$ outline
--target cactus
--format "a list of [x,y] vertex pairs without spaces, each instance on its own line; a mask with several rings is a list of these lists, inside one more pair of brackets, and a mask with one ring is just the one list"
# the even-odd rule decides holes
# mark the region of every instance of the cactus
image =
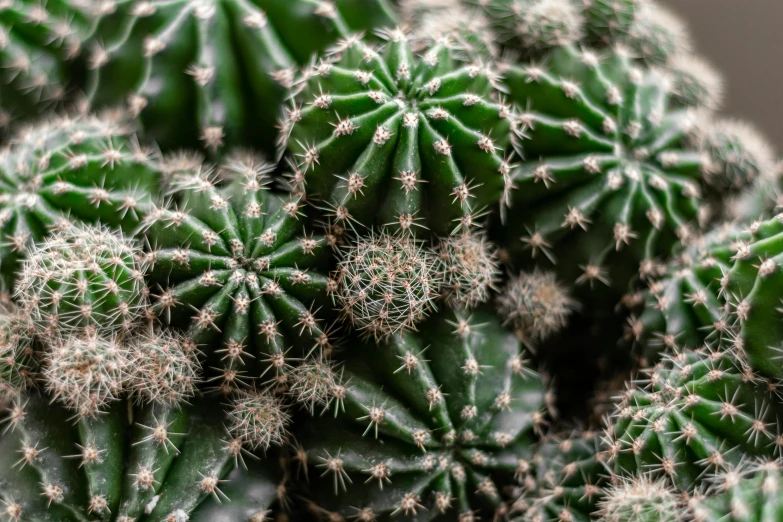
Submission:
[[640,475],[635,477],[621,479],[618,484],[611,486],[606,492],[606,497],[599,503],[601,507],[597,521],[602,522],[684,522],[685,518],[685,512],[679,504],[680,500],[676,491],[662,479],[657,480],[648,475]]
[[673,101],[685,107],[695,107],[715,110],[719,108],[723,101],[724,89],[723,77],[708,62],[692,55],[676,55],[668,64],[665,69],[669,73],[672,84],[671,92]]
[[661,362],[650,370],[648,378],[634,382],[619,402],[609,421],[605,443],[616,474],[650,473],[665,477],[680,489],[691,490],[699,486],[704,474],[738,462],[747,456],[771,457],[779,452],[783,437],[777,431],[780,424],[781,405],[775,386],[765,382],[751,372],[740,367],[731,352],[702,349],[665,356]]
[[196,147],[199,142],[214,150],[226,143],[266,147],[269,153],[276,136],[275,125],[288,89],[294,84],[297,68],[308,63],[312,55],[358,32],[394,23],[394,15],[386,0],[299,0],[291,5],[272,0],[202,2],[181,0],[173,3],[159,0],[141,2],[121,0],[112,11],[98,14],[89,42],[88,74],[86,90],[89,100],[97,106],[127,103],[130,110],[140,116],[146,132],[164,147]]
[[8,520],[55,520],[64,522],[93,520],[114,521],[181,521],[202,522],[221,520],[233,521],[262,520],[276,500],[281,473],[274,459],[244,459],[241,441],[226,436],[225,425],[228,419],[221,406],[212,400],[200,399],[190,405],[168,406],[157,403],[139,406],[119,402],[98,417],[80,419],[75,426],[68,412],[34,392],[24,396],[11,408],[7,419],[10,429],[0,441],[0,508]]
[[500,277],[496,249],[483,235],[477,234],[465,233],[440,240],[436,250],[439,259],[438,264],[438,270],[443,292],[448,303],[454,307],[460,306],[471,308],[487,301],[493,290],[497,290],[496,286]]
[[685,24],[678,16],[662,5],[652,0],[647,0],[639,5],[638,12],[624,42],[639,60],[648,65],[666,65],[676,56],[689,54],[692,52],[689,32]]
[[506,245],[513,255],[542,253],[556,261],[561,278],[591,285],[606,283],[624,292],[635,270],[656,257],[668,255],[676,242],[690,239],[699,209],[701,155],[687,148],[686,141],[694,119],[686,110],[669,110],[666,80],[659,75],[636,68],[628,55],[616,49],[601,55],[565,46],[552,53],[546,68],[535,65],[507,65],[504,78],[512,100],[529,108],[520,116],[521,146],[526,161],[518,166],[508,183],[507,201],[510,205],[503,230]]
[[383,521],[406,515],[417,520],[443,517],[450,520],[478,518],[489,520],[508,512],[502,498],[504,486],[512,483],[516,472],[530,460],[532,431],[544,421],[545,389],[538,375],[527,369],[519,341],[502,329],[499,321],[486,311],[475,311],[470,318],[446,311],[421,324],[420,334],[405,332],[389,338],[381,347],[354,345],[347,354],[342,383],[335,387],[325,407],[334,406],[335,419],[325,416],[301,424],[295,434],[299,444],[294,457],[309,472],[313,510],[335,520],[338,516]]
[[509,107],[492,99],[499,94],[493,86],[497,77],[485,66],[459,61],[459,53],[441,42],[415,56],[408,35],[400,29],[390,29],[383,34],[388,40],[379,52],[361,39],[352,39],[340,47],[340,54],[329,56],[308,71],[300,93],[283,123],[289,148],[297,159],[308,197],[319,198],[335,224],[354,229],[357,223],[367,226],[375,224],[412,232],[423,227],[440,236],[475,225],[484,208],[494,206],[500,199],[508,166],[501,155],[508,141],[512,118]]
[[439,282],[436,257],[422,246],[421,242],[403,234],[393,234],[383,233],[359,239],[354,246],[346,248],[335,278],[338,287],[333,293],[345,320],[353,325],[367,337],[382,339],[406,329],[413,328],[433,310]]
[[692,519],[696,522],[765,522],[779,519],[783,511],[780,492],[781,484],[781,465],[779,461],[763,460],[747,462],[711,477],[709,490],[712,494],[705,498],[696,497],[689,503]]
[[7,305],[0,304],[0,409],[7,405],[10,401],[34,383],[37,365],[33,355],[33,327],[28,319],[12,302]]
[[26,248],[43,239],[49,231],[62,229],[69,220],[95,222],[130,230],[137,226],[141,215],[154,196],[159,173],[149,151],[140,146],[131,133],[132,127],[123,114],[116,111],[106,111],[100,114],[78,117],[56,117],[23,127],[11,140],[11,145],[0,153],[0,234],[4,240],[0,244],[0,260],[5,285],[12,287],[20,259]]
[[89,10],[85,2],[41,2],[29,0],[18,0],[0,5],[0,64],[4,69],[0,78],[2,85],[0,89],[0,129],[16,118],[29,118],[63,103],[68,90],[73,87],[69,77],[72,67],[71,62],[79,55],[90,18]]
[[509,281],[498,299],[499,311],[506,322],[512,324],[518,337],[527,342],[542,342],[565,327],[569,316],[577,304],[569,297],[567,290],[557,283],[554,273],[535,270],[530,273],[521,273]]
[[126,330],[131,328],[145,306],[146,290],[144,275],[147,268],[140,249],[134,242],[106,229],[82,224],[72,224],[29,249],[16,290],[16,296],[24,310],[32,319],[38,333],[45,335],[67,334],[84,328]]
[[330,338],[318,314],[327,303],[328,278],[320,273],[328,253],[325,239],[302,231],[301,206],[296,199],[285,199],[266,190],[268,166],[255,158],[229,160],[221,169],[221,177],[226,182],[219,185],[212,169],[207,166],[175,176],[171,181],[177,203],[154,210],[144,219],[145,236],[150,244],[151,282],[161,287],[153,310],[165,321],[188,328],[187,336],[206,353],[206,366],[219,372],[220,386],[226,393],[239,386],[244,378],[265,375],[283,380],[291,361],[316,347],[330,349]]
[[607,481],[604,459],[605,455],[601,452],[600,433],[592,431],[576,431],[565,436],[551,435],[544,439],[537,445],[530,469],[521,480],[523,493],[512,505],[512,511],[520,513],[519,522],[542,522],[552,520],[560,520],[576,522],[589,522],[593,513],[597,511],[597,502],[604,497],[603,487]]

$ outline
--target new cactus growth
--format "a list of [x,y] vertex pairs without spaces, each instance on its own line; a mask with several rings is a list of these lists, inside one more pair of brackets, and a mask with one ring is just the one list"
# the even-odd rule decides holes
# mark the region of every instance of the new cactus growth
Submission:
[[155,0],[141,2],[121,0],[113,3],[114,9],[98,13],[89,42],[87,93],[91,102],[97,106],[126,103],[131,111],[139,115],[147,133],[165,147],[194,147],[200,142],[214,150],[226,143],[262,146],[270,153],[276,136],[275,125],[288,89],[294,85],[298,67],[307,64],[313,55],[358,32],[394,23],[394,13],[384,0],[355,1],[299,0],[292,4],[269,0],[223,0],[212,2],[181,0],[174,2]]
[[344,317],[367,337],[383,339],[402,330],[413,328],[434,309],[439,283],[437,258],[418,241],[405,234],[394,235],[385,232],[360,239],[354,245],[346,249],[335,278],[337,287],[333,293]]
[[45,335],[67,334],[83,328],[129,330],[146,305],[146,286],[144,280],[146,269],[141,250],[134,242],[106,229],[80,224],[66,224],[62,230],[29,249],[16,290],[16,296],[24,310],[32,319],[39,333]]
[[599,503],[601,507],[599,513],[598,522],[680,522],[685,520],[683,508],[679,505],[680,501],[677,492],[663,479],[656,479],[649,475],[642,475],[620,479],[618,483],[608,488],[604,499]]
[[665,65],[677,55],[686,55],[692,52],[690,34],[683,21],[668,9],[654,0],[646,0],[639,3],[639,8],[636,16],[623,43],[633,52],[635,57],[648,65]]
[[442,287],[442,291],[450,305],[471,308],[488,300],[500,277],[500,271],[495,249],[482,234],[463,233],[441,240],[436,250],[439,259],[438,264],[439,277]]
[[550,435],[537,445],[529,470],[520,480],[523,493],[512,505],[512,511],[521,514],[516,520],[520,522],[542,522],[552,520],[578,522],[589,522],[593,513],[597,511],[597,502],[603,498],[604,492],[603,487],[608,484],[608,475],[599,432],[589,431],[577,432],[564,436]]
[[781,504],[781,463],[775,460],[761,460],[734,467],[710,477],[709,496],[695,498],[689,503],[690,513],[695,522],[771,522],[780,518],[783,513],[783,504]]
[[632,269],[659,256],[666,256],[677,241],[689,240],[699,212],[701,154],[687,147],[688,132],[692,130],[693,116],[686,110],[670,110],[666,78],[635,67],[629,55],[616,48],[601,54],[568,46],[554,51],[546,65],[509,65],[504,72],[511,99],[528,109],[519,116],[521,151],[525,159],[509,178],[507,200],[511,205],[504,226],[505,242],[515,252],[526,251],[534,256],[543,253],[555,260],[562,276],[580,283],[609,284],[623,290],[634,274]]
[[63,228],[69,220],[101,223],[130,230],[137,226],[142,212],[154,199],[158,174],[157,167],[148,150],[140,146],[131,133],[133,127],[119,111],[106,111],[101,114],[77,117],[56,117],[21,127],[6,149],[0,150],[0,234],[3,238],[0,248],[0,260],[5,284],[11,288],[21,255],[35,241],[41,241],[50,231]]
[[782,409],[775,387],[764,382],[750,371],[740,368],[731,352],[700,350],[665,356],[662,362],[649,370],[649,376],[632,384],[616,406],[607,429],[606,445],[614,471],[618,474],[651,473],[665,478],[681,489],[691,490],[699,486],[706,473],[723,469],[728,465],[737,463],[747,456],[773,456],[779,452],[783,437],[778,432]]
[[569,316],[577,305],[570,297],[567,290],[557,282],[554,273],[535,270],[529,273],[524,272],[511,279],[498,298],[499,312],[506,322],[512,325],[518,337],[523,340],[536,343],[545,340],[566,326]]
[[262,460],[243,458],[242,441],[227,436],[225,425],[229,421],[220,405],[213,401],[201,399],[191,404],[172,407],[156,404],[132,407],[132,415],[122,401],[99,416],[80,420],[75,425],[69,413],[35,392],[24,396],[9,410],[8,431],[0,441],[0,509],[6,520],[56,520],[62,522],[79,522],[94,520],[124,522],[131,521],[202,522],[213,521],[218,506],[222,506],[219,519],[233,522],[263,520],[276,500],[281,474],[274,459]]
[[151,246],[151,282],[161,287],[153,308],[163,321],[188,328],[187,335],[207,356],[206,366],[219,372],[220,386],[226,393],[239,386],[243,379],[266,376],[283,379],[291,361],[317,347],[328,349],[331,342],[318,313],[327,304],[328,278],[318,272],[327,259],[328,250],[324,238],[304,233],[301,206],[296,199],[285,199],[267,190],[267,165],[254,160],[234,160],[223,166],[222,176],[227,182],[219,185],[212,169],[207,166],[175,176],[171,181],[177,203],[152,211],[145,220],[145,235]]
[[302,184],[309,197],[318,198],[329,211],[333,222],[346,228],[355,228],[357,222],[367,226],[375,224],[410,231],[427,228],[437,235],[447,235],[456,229],[471,228],[484,209],[497,205],[509,166],[501,154],[508,141],[512,115],[508,106],[493,100],[499,94],[493,86],[495,75],[484,65],[459,61],[459,54],[442,41],[418,54],[413,53],[408,35],[401,29],[391,29],[383,33],[387,40],[380,51],[358,37],[345,42],[338,54],[328,56],[308,71],[300,93],[283,123],[289,150],[295,155],[303,175]]
[[0,408],[4,407],[15,397],[33,384],[37,366],[33,353],[33,327],[28,318],[11,303],[4,305],[0,304]]
[[530,460],[530,440],[533,429],[542,425],[545,389],[539,376],[527,368],[519,342],[490,314],[478,310],[469,318],[445,311],[421,325],[420,334],[404,332],[375,347],[357,345],[347,354],[342,383],[333,391],[330,404],[334,406],[336,419],[325,416],[303,424],[295,434],[300,446],[295,455],[301,466],[310,467],[314,508],[320,514],[386,522],[402,515],[414,519],[492,517],[508,513],[503,498],[504,486],[513,483],[515,473]]
[[691,55],[676,55],[668,64],[665,69],[669,74],[672,84],[671,93],[674,101],[685,107],[699,107],[712,110],[718,109],[722,102],[724,93],[723,78],[711,65],[702,59]]

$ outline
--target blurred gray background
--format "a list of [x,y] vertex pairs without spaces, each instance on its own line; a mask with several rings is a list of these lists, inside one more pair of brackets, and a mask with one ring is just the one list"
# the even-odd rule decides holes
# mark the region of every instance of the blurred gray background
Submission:
[[725,86],[724,112],[728,115],[752,121],[767,136],[779,156],[783,156],[783,0],[660,0],[683,17],[690,27],[696,52],[702,55],[724,74]]

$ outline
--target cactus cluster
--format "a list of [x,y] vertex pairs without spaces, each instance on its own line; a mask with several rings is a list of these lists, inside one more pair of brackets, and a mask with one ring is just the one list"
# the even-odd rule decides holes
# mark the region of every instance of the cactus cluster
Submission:
[[783,306],[783,215],[775,215],[783,189],[775,151],[752,125],[721,114],[723,79],[698,53],[684,23],[655,0],[0,0],[0,421],[0,519],[12,522],[204,522],[325,521],[690,522],[778,520],[782,450]]

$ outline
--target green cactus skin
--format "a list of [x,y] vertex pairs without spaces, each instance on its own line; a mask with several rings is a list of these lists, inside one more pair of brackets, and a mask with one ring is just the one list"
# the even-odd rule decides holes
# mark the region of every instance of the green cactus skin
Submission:
[[684,352],[666,357],[650,371],[649,378],[635,382],[617,405],[609,420],[605,444],[616,474],[653,473],[666,477],[681,490],[691,490],[699,486],[704,473],[722,468],[749,456],[770,457],[779,453],[783,438],[778,432],[781,408],[775,388],[764,382],[750,371],[741,369],[731,352],[701,350]]
[[656,479],[650,475],[640,475],[632,477],[619,479],[618,483],[607,488],[605,497],[600,503],[601,507],[596,522],[685,522],[685,511],[679,503],[678,492],[667,483],[665,479]]
[[[151,246],[151,282],[162,287],[153,309],[163,320],[179,326],[189,326],[188,335],[207,355],[205,366],[222,373],[221,387],[227,392],[240,384],[242,376],[257,377],[264,375],[284,381],[290,361],[318,346],[328,351],[330,339],[317,314],[330,309],[327,296],[330,279],[319,272],[329,257],[325,238],[303,233],[303,220],[299,219],[301,206],[296,199],[286,200],[265,189],[267,166],[249,161],[238,161],[224,166],[223,176],[236,176],[233,181],[216,187],[213,173],[206,167],[172,180],[178,204],[153,211],[144,222],[145,235]],[[286,354],[293,347],[296,353]]]
[[537,444],[530,470],[521,481],[524,492],[512,506],[512,511],[519,512],[520,516],[514,519],[519,522],[546,522],[552,520],[562,520],[574,522],[590,522],[591,516],[597,509],[596,503],[603,497],[602,487],[608,482],[605,456],[602,452],[600,432],[591,431],[577,431],[564,436],[550,435]]
[[783,216],[779,215],[767,221],[755,224],[753,237],[736,245],[735,262],[723,281],[730,312],[730,320],[737,323],[739,328],[739,343],[751,367],[766,376],[776,379],[783,377],[783,362],[781,358],[783,335],[779,297],[779,290],[783,282],[783,272],[780,268],[783,249],[781,242],[783,235]]
[[689,504],[690,511],[695,522],[773,522],[783,518],[783,505],[781,493],[781,469],[779,461],[758,461],[743,464],[716,475],[710,478],[709,496],[693,498]]
[[508,65],[504,74],[511,100],[528,109],[520,117],[522,154],[525,159],[509,178],[507,199],[510,206],[504,228],[505,245],[514,257],[544,254],[555,260],[562,278],[582,284],[599,285],[606,283],[622,292],[636,275],[634,269],[657,257],[667,256],[676,242],[690,238],[699,209],[701,159],[699,153],[685,148],[686,137],[693,119],[687,110],[669,110],[664,79],[633,66],[630,57],[618,49],[600,55],[566,46],[552,53],[546,67],[531,65]]
[[73,224],[29,249],[16,290],[16,296],[26,314],[33,320],[38,334],[54,336],[88,328],[107,330],[130,330],[144,308],[147,289],[144,280],[146,269],[141,250],[134,242],[106,229],[82,224]]
[[492,520],[492,515],[508,512],[501,497],[504,485],[510,485],[516,472],[531,459],[532,430],[542,424],[545,389],[539,376],[525,367],[519,342],[489,312],[477,311],[470,317],[461,317],[450,312],[438,314],[422,325],[419,334],[405,333],[392,338],[382,346],[356,346],[346,357],[342,383],[331,395],[336,419],[327,415],[301,424],[295,435],[300,445],[295,456],[303,466],[310,466],[312,508],[325,517],[353,516],[361,520],[388,521],[404,516],[406,520],[456,520],[457,516]]
[[[48,403],[45,397],[32,393],[25,396],[10,410],[9,431],[0,441],[0,496],[4,515],[12,521],[24,520],[69,522],[104,521],[199,521],[216,520],[235,521],[260,520],[277,498],[277,488],[282,476],[275,459],[258,460],[242,457],[241,443],[231,440],[224,427],[226,417],[217,402],[204,399],[194,401],[192,406],[170,407],[158,405],[136,406],[120,401],[100,416],[73,421],[69,412]],[[217,512],[220,503],[220,518],[209,518]]]
[[162,1],[117,0],[115,9],[99,15],[90,39],[91,55],[88,61],[87,95],[96,107],[127,102],[131,111],[140,115],[145,131],[163,147],[195,147],[200,142],[214,150],[225,143],[251,145],[272,151],[276,136],[275,125],[288,89],[293,85],[297,68],[308,63],[312,55],[357,32],[381,27],[394,22],[394,15],[386,0],[299,0],[288,2],[273,0],[223,0],[211,3],[192,0]]
[[288,147],[299,163],[308,197],[318,198],[330,210],[334,224],[352,229],[357,222],[368,226],[374,224],[412,231],[424,226],[437,236],[448,236],[453,230],[472,226],[482,209],[496,205],[502,194],[504,173],[509,168],[501,153],[508,142],[512,116],[509,108],[492,100],[498,93],[492,86],[494,76],[486,67],[458,61],[456,52],[439,43],[417,55],[413,52],[408,37],[401,29],[386,31],[387,42],[380,53],[358,38],[346,43],[340,55],[313,67],[283,125],[289,133]]
[[31,0],[6,1],[0,7],[0,62],[2,66],[0,94],[0,130],[15,118],[31,118],[62,103],[70,86],[66,76],[72,68],[71,63],[80,53],[85,31],[89,24],[89,13],[83,2],[73,2],[69,0],[59,0],[43,3]]
[[708,341],[718,341],[722,335],[729,333],[731,322],[726,320],[726,304],[721,287],[721,279],[732,267],[737,246],[752,237],[752,233],[736,225],[727,224],[719,227],[699,238],[676,255],[674,260],[666,265],[657,265],[649,269],[654,279],[648,283],[648,291],[624,298],[623,302],[633,306],[638,299],[644,303],[640,314],[629,318],[625,336],[629,340],[639,343],[642,355],[654,363],[661,351],[668,350],[697,349]]
[[8,147],[0,152],[0,234],[4,238],[0,245],[0,259],[4,283],[11,289],[23,252],[35,241],[41,241],[52,229],[62,229],[69,220],[100,223],[130,230],[138,225],[142,210],[150,203],[156,192],[158,169],[149,152],[140,146],[131,133],[132,127],[120,112],[107,111],[101,114],[78,117],[58,117],[21,128]]

